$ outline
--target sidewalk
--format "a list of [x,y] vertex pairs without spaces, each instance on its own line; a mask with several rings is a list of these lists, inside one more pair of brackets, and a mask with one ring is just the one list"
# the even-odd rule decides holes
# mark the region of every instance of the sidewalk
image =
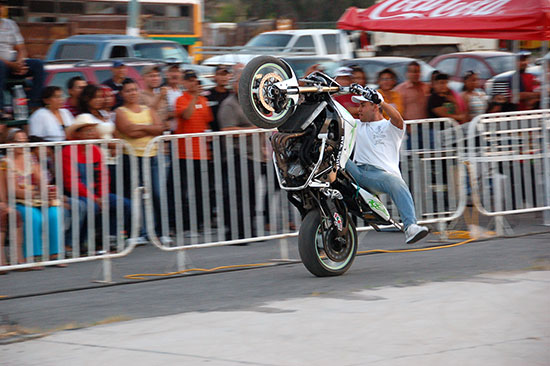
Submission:
[[2,365],[199,365],[334,365],[345,366],[374,364],[383,366],[417,365],[450,366],[481,365],[485,366],[548,365],[550,360],[550,271],[487,273],[464,281],[434,282],[408,287],[387,287],[348,293],[337,298],[315,293],[308,297],[274,302],[238,311],[193,312],[161,317],[115,323],[83,329],[60,332],[36,340],[0,346]]

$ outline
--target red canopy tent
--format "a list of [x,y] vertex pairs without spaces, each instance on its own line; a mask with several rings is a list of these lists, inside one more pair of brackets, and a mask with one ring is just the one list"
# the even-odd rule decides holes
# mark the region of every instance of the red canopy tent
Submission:
[[480,38],[491,38],[517,40],[550,40],[550,0],[386,0],[366,9],[359,9],[355,7],[349,7],[338,21],[338,27],[347,30],[358,30],[445,36]]

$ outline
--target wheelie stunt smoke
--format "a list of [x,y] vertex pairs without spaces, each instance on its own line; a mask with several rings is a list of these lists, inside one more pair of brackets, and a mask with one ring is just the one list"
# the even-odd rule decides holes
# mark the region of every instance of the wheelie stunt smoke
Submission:
[[[260,56],[248,63],[243,72],[239,86],[239,102],[250,121],[260,128],[278,128],[271,138],[274,154],[275,171],[281,188],[287,191],[289,200],[299,211],[303,220],[299,233],[299,253],[304,264],[311,273],[320,277],[341,275],[349,269],[353,262],[358,246],[357,232],[351,215],[360,217],[377,230],[379,225],[393,225],[403,231],[401,225],[392,220],[386,208],[375,195],[362,188],[345,168],[354,149],[360,122],[354,119],[345,108],[331,98],[332,94],[349,91],[362,96],[363,100],[375,101],[378,96],[374,90],[354,84],[350,87],[342,87],[328,75],[318,71],[312,73],[304,78],[301,86],[290,66],[278,58],[267,56]],[[416,225],[422,232],[414,235],[414,242],[427,234],[427,230]]]

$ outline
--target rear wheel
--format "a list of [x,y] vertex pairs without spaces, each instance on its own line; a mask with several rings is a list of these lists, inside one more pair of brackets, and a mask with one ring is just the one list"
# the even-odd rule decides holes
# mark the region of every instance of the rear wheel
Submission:
[[300,228],[298,242],[300,256],[305,267],[313,274],[318,277],[337,276],[346,272],[351,266],[354,260],[357,250],[357,233],[351,219],[348,216],[348,232],[343,238],[336,235],[336,228],[331,228],[323,235],[321,227],[321,217],[319,211],[315,210],[309,212],[305,217]]
[[291,78],[292,73],[287,64],[277,58],[269,56],[261,56],[255,58],[247,64],[241,76],[239,84],[239,100],[245,114],[250,121],[255,125],[262,128],[277,128],[287,121],[294,111],[294,107],[291,100],[280,94],[278,89],[272,85]]

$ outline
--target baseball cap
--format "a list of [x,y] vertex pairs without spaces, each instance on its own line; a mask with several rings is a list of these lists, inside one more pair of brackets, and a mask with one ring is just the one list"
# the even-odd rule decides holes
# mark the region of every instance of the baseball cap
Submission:
[[194,70],[186,70],[183,76],[184,80],[189,80],[194,78],[198,78],[197,75]]
[[123,61],[119,60],[114,60],[112,64],[112,67],[116,68],[117,67],[125,66],[125,63]]
[[217,65],[215,71],[215,73],[221,72],[230,73],[229,69],[227,65]]
[[154,71],[157,72],[161,72],[161,67],[158,65],[148,65],[144,67],[141,72],[141,75],[144,76]]
[[355,103],[361,104],[359,103],[364,102],[368,102],[372,103],[373,102],[369,100],[362,96],[358,95],[355,95],[350,99]]
[[351,68],[347,67],[343,66],[345,67],[339,67],[335,72],[334,77],[340,77],[351,76],[353,71]]

